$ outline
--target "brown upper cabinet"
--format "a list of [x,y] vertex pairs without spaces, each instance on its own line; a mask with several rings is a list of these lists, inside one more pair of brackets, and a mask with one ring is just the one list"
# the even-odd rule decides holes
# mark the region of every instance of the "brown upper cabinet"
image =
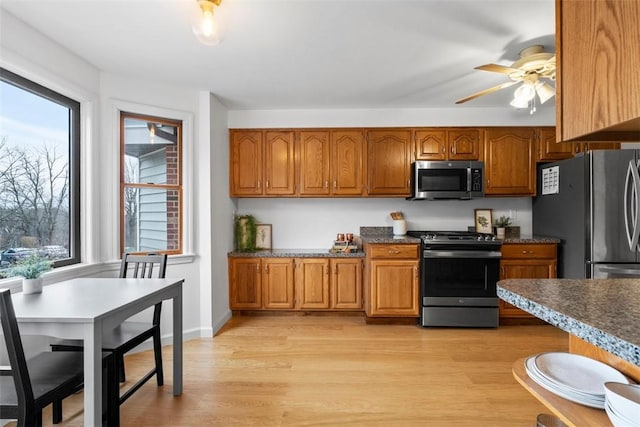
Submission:
[[570,158],[577,154],[590,150],[609,149],[620,149],[620,143],[556,143],[556,133],[554,127],[544,127],[537,130],[537,144],[538,156],[537,161],[543,162],[560,160]]
[[411,167],[413,147],[410,129],[394,128],[390,129],[367,129],[367,158],[368,178],[367,187],[369,195],[379,196],[401,196],[405,197],[410,195],[410,187]]
[[481,160],[482,154],[481,130],[473,128],[466,129],[446,128],[421,128],[414,130],[414,138],[416,155],[415,156],[416,160]]
[[304,196],[362,196],[364,188],[364,132],[357,129],[352,129],[336,130],[303,130],[299,132],[299,195]]
[[295,185],[294,130],[230,130],[230,195],[243,197],[262,196],[290,196],[295,195]]
[[556,129],[558,141],[624,141],[635,142],[640,141],[640,83],[638,71],[640,60],[640,1],[564,0],[556,0],[556,60],[557,64],[556,79]]
[[510,127],[502,128],[489,128],[485,130],[484,147],[485,175],[485,195],[516,196],[535,196],[536,185],[536,176],[534,143],[536,135],[536,128]]

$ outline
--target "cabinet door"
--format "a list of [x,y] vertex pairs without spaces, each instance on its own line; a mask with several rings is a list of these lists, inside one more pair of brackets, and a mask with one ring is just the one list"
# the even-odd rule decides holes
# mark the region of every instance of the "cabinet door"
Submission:
[[230,196],[255,196],[263,194],[263,184],[262,180],[263,172],[263,165],[262,146],[263,140],[261,131],[253,131],[235,130],[230,132]]
[[367,138],[368,148],[367,166],[368,170],[368,193],[371,195],[410,196],[410,168],[412,147],[410,130],[388,129],[390,130],[369,130]]
[[330,263],[331,269],[331,308],[336,309],[355,309],[360,310],[362,307],[362,261],[359,259],[347,259],[333,258]]
[[[500,279],[521,279],[544,278],[552,278],[556,277],[556,264],[555,260],[507,260],[503,259],[501,262],[501,270]],[[536,317],[500,299],[499,306],[500,316],[511,318],[534,318]]]
[[556,54],[557,58],[556,87],[556,120],[558,140],[622,141],[637,142],[640,129],[640,85],[638,81],[638,65],[640,61],[640,1],[558,0],[556,4]]
[[299,193],[302,196],[308,195],[321,196],[325,196],[330,194],[330,150],[329,131],[301,131],[299,134],[299,186],[300,184]]
[[339,196],[357,196],[363,194],[364,171],[364,136],[362,130],[335,130],[331,132],[331,178],[332,194]]
[[257,258],[229,258],[229,285],[230,309],[258,309],[262,308],[261,299],[261,261]]
[[447,133],[445,129],[416,129],[414,132],[414,138],[416,154],[416,160],[447,160]]
[[530,196],[535,195],[535,159],[533,145],[535,133],[534,128],[493,128],[485,131],[485,194],[490,195],[521,196]]
[[[503,244],[502,249],[502,253],[500,277],[501,280],[514,278],[521,279],[556,278],[557,273],[557,244],[537,244],[517,243],[515,244]],[[500,318],[533,318],[535,317],[502,300],[499,301]]]
[[[583,151],[595,150],[612,149],[620,149],[621,147],[620,143],[616,143],[613,142],[609,143],[584,143],[583,146]],[[640,133],[639,131],[638,135],[639,141],[640,139]]]
[[406,316],[415,317],[419,316],[419,284],[418,261],[380,260],[371,260],[370,265],[371,270],[370,287],[369,316]]
[[264,135],[264,148],[265,170],[264,195],[295,195],[295,188],[294,137],[294,131],[266,131]]
[[296,280],[295,278],[297,298],[296,308],[301,309],[328,309],[330,304],[329,297],[329,259],[323,258],[301,258],[296,260]]
[[574,153],[580,146],[580,144],[568,143],[556,143],[556,132],[554,127],[550,127],[546,128],[540,128],[538,131],[537,143],[538,155],[538,161],[551,161],[567,159],[573,157]]
[[449,159],[454,160],[480,160],[482,155],[481,146],[481,132],[477,129],[453,129],[447,131],[447,138],[449,150]]
[[263,261],[263,276],[262,280],[263,290],[263,306],[267,309],[290,309],[294,308],[294,286],[293,259],[289,258],[265,258]]

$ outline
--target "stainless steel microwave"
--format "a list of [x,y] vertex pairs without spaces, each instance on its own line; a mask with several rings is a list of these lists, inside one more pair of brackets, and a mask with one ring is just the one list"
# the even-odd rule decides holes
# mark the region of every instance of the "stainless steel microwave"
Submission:
[[467,199],[483,197],[484,162],[475,161],[417,161],[412,164],[412,196],[407,199],[413,200],[432,199]]

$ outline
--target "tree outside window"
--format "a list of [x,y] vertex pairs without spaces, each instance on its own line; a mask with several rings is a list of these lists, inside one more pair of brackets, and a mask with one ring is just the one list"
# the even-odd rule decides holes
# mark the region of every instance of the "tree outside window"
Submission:
[[182,125],[180,121],[125,112],[121,112],[120,118],[121,162],[121,252],[136,252],[181,253],[182,228],[181,211],[182,183],[181,174],[181,159]]
[[79,176],[80,106],[78,102],[8,71],[0,68],[0,279],[8,267],[34,254],[54,260],[56,266],[80,262]]

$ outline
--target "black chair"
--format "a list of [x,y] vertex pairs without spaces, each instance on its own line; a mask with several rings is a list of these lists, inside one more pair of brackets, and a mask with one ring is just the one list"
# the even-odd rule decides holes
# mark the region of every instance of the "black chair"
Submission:
[[[113,353],[115,368],[115,375],[121,382],[125,381],[124,355],[133,349],[149,339],[153,339],[155,366],[146,374],[119,397],[119,404],[124,403],[130,396],[155,375],[158,387],[163,385],[162,350],[160,331],[161,303],[155,304],[152,322],[148,323],[126,321],[113,330],[103,335],[103,351]],[[124,278],[128,277],[135,278],[164,278],[166,273],[167,254],[159,254],[137,255],[124,253],[122,260],[119,277]],[[66,351],[83,351],[82,340],[63,340],[51,345],[53,352]]]
[[[50,404],[54,404],[53,422],[58,423],[61,419],[61,405],[56,408],[56,403],[73,394],[82,386],[84,380],[83,369],[83,353],[42,352],[28,359],[26,359],[9,289],[2,289],[0,293],[0,319],[10,365],[0,367],[0,419],[18,419],[17,426],[42,426],[42,409]],[[103,361],[106,371],[104,389],[106,408],[106,425],[117,425],[113,409],[117,408],[117,381],[109,381],[115,371],[112,354],[106,353]]]

